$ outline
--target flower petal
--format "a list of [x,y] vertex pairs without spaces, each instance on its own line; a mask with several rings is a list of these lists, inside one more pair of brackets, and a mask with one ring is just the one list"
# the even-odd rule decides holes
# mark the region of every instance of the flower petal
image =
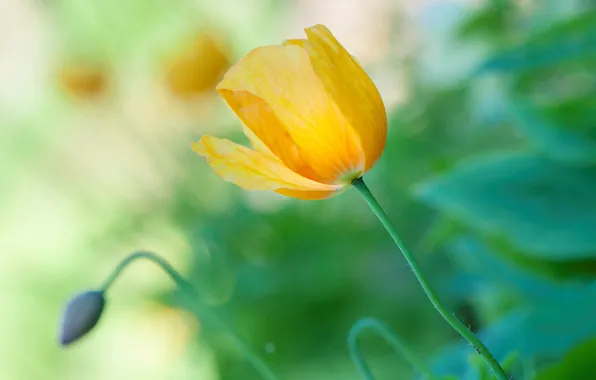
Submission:
[[382,154],[385,145],[387,132],[387,122],[386,111],[381,97],[375,85],[363,69],[357,62],[335,38],[324,25],[316,25],[305,30],[308,40],[291,40],[286,43],[290,44],[297,44],[308,51],[315,73],[359,137],[366,161],[365,170],[370,169]]
[[225,89],[219,88],[218,91],[227,102],[244,124],[244,131],[255,149],[278,158],[289,168],[295,172],[303,176],[318,181],[322,180],[304,160],[299,149],[284,128],[267,103],[251,93],[244,91],[232,91]]
[[259,152],[272,159],[279,159],[252,131],[252,130],[247,127],[243,124],[243,131],[249,140],[254,149]]
[[200,141],[192,144],[193,150],[200,155],[205,157],[216,173],[224,179],[248,190],[272,190],[283,189],[305,191],[338,191],[341,187],[319,183],[301,176],[288,168],[279,160],[225,139],[221,139],[210,136],[203,136]]
[[[276,118],[280,123],[267,124],[263,121],[256,127],[250,122],[245,123],[269,148],[274,154],[279,155],[278,150],[270,140],[271,135],[279,136],[281,127],[294,143],[299,155],[307,165],[315,171],[319,180],[326,183],[334,183],[347,173],[362,171],[364,167],[364,160],[359,139],[313,70],[310,59],[305,49],[291,45],[262,47],[252,51],[228,71],[218,88],[233,109],[239,114],[256,113],[250,120],[262,120]],[[253,98],[237,100],[238,93],[250,93]],[[255,102],[255,97],[268,106],[267,108]],[[283,162],[287,162],[287,157],[279,157]],[[234,98],[230,97],[229,92],[234,93]],[[256,104],[254,110],[249,108]],[[265,110],[269,110],[271,115],[267,114]]]
[[307,191],[284,189],[278,189],[274,192],[287,196],[300,199],[307,200],[319,200],[329,198],[336,195],[338,195],[343,191]]

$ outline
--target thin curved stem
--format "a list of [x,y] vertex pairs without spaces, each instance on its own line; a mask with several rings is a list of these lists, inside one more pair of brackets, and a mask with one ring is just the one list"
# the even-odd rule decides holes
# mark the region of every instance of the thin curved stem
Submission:
[[154,263],[167,273],[174,282],[184,293],[192,304],[192,312],[196,314],[199,318],[205,318],[232,337],[235,343],[238,348],[261,376],[267,380],[278,380],[278,378],[261,358],[251,350],[249,346],[245,343],[226,325],[206,308],[201,305],[198,301],[198,293],[193,285],[189,282],[170,264],[164,259],[155,253],[144,251],[140,251],[132,253],[125,258],[119,264],[98,290],[105,292],[112,286],[115,281],[130,264],[139,259],[145,259]]
[[390,328],[384,323],[373,318],[365,318],[356,322],[350,330],[348,337],[348,344],[352,360],[354,361],[359,370],[366,380],[374,380],[373,374],[363,357],[358,344],[358,338],[361,332],[367,329],[373,329],[386,340],[386,342],[390,345],[409,362],[412,367],[427,379],[436,379],[431,372],[407,347],[396,334],[392,332]]
[[138,251],[130,254],[120,262],[103,284],[99,289],[106,292],[120,276],[124,269],[125,269],[133,262],[139,259],[145,259],[154,263],[157,265],[168,274],[177,286],[188,292],[196,293],[193,287],[189,282],[187,282],[184,278],[171,264],[157,254],[146,251]]
[[362,178],[358,178],[352,183],[362,196],[375,215],[380,221],[402,253],[422,287],[430,301],[447,323],[472,345],[483,358],[487,365],[498,380],[509,380],[509,377],[485,345],[453,314],[442,304],[438,296],[425,277],[416,259],[407,249],[398,234],[394,226],[389,219],[385,211],[370,191]]

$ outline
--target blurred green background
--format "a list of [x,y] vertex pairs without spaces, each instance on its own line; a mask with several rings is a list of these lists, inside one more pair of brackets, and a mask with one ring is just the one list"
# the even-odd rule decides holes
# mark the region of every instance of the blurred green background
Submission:
[[[219,179],[189,148],[204,132],[243,141],[239,121],[212,90],[226,68],[254,47],[302,36],[302,28],[323,22],[367,69],[383,95],[388,109],[389,137],[384,156],[366,179],[446,303],[470,326],[518,379],[593,379],[596,372],[596,125],[596,6],[591,0],[365,0],[206,0],[4,0],[0,7],[0,196],[0,377],[4,380],[57,379],[158,379],[251,380],[260,378],[225,332],[195,316],[167,277],[150,263],[137,263],[110,290],[106,314],[94,332],[77,345],[63,351],[56,342],[63,302],[77,291],[98,286],[122,258],[136,249],[153,250],[169,260],[200,289],[201,301],[266,361],[281,379],[359,380],[345,343],[349,329],[359,318],[374,317],[385,321],[435,373],[462,379],[490,379],[476,353],[447,326],[427,300],[399,252],[355,191],[324,201],[306,202],[267,193],[245,192]],[[378,337],[367,331],[361,338],[362,348],[378,379],[410,379],[418,375]]]

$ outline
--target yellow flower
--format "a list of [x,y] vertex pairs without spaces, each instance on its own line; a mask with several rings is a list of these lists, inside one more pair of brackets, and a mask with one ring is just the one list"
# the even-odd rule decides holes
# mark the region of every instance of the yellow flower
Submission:
[[170,62],[165,80],[167,86],[173,94],[181,98],[190,98],[214,90],[216,85],[230,65],[226,45],[222,37],[214,32],[203,31],[196,35],[191,44],[188,45],[175,57]]
[[109,83],[108,73],[105,67],[97,63],[96,64],[79,61],[72,64],[66,64],[61,66],[57,73],[57,82],[65,93],[74,98],[81,99],[87,99],[94,98],[103,94],[108,90],[108,81]]
[[229,70],[216,88],[244,124],[244,131],[254,147],[250,149],[227,140],[204,135],[199,142],[193,143],[193,148],[199,155],[204,156],[212,167],[222,178],[248,190],[272,190],[285,195],[303,199],[323,199],[337,194],[370,169],[382,154],[386,142],[387,122],[384,105],[375,85],[356,61],[323,25],[317,25],[306,29],[307,39],[289,40],[278,46],[261,47],[252,51]]

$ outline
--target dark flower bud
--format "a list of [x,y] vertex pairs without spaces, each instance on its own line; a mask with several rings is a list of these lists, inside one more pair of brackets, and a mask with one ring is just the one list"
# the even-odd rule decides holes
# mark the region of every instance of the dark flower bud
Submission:
[[61,344],[65,346],[71,344],[87,334],[98,322],[105,306],[105,299],[103,291],[87,291],[77,295],[69,301],[64,312],[61,330],[59,339]]

